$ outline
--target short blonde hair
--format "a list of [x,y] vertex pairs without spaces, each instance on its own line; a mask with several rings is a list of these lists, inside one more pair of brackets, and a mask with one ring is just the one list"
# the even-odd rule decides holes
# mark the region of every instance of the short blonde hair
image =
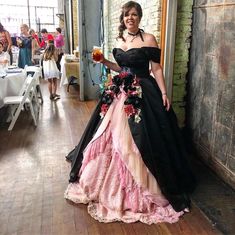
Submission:
[[29,26],[26,24],[22,24],[20,27],[24,28],[28,31],[29,30]]

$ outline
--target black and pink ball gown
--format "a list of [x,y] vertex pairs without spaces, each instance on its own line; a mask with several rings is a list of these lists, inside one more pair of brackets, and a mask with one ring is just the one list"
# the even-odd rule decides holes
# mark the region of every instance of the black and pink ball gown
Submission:
[[163,222],[173,223],[178,221],[180,216],[184,214],[184,209],[190,207],[190,200],[188,195],[192,192],[195,186],[195,181],[188,164],[187,155],[174,112],[171,107],[168,112],[163,105],[161,92],[154,78],[150,75],[149,66],[149,61],[160,62],[160,49],[153,47],[143,47],[139,48],[133,48],[126,51],[116,47],[113,51],[114,58],[122,69],[121,73],[113,77],[113,81],[103,94],[88,124],[78,145],[65,157],[71,162],[70,183],[65,193],[65,198],[77,203],[83,203],[88,204],[88,211],[92,217],[102,222],[122,221],[128,223],[139,221],[149,224]]

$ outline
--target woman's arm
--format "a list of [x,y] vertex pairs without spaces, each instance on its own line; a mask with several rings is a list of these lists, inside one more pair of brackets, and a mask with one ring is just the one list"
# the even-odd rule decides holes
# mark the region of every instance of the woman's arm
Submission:
[[[166,88],[165,83],[163,72],[161,65],[158,63],[154,63],[156,62],[151,61],[151,70],[157,83],[162,94],[163,104],[165,106],[168,111],[170,107],[170,102],[167,96]],[[147,38],[148,46],[153,47],[158,47],[157,41],[156,41],[155,37],[151,34],[149,34]]]
[[[121,71],[121,67],[116,63],[110,61],[105,58],[103,54],[101,54],[101,58],[99,62],[103,64],[109,68],[110,69],[116,72],[120,72]],[[93,53],[92,52],[92,57],[94,61],[95,61],[93,57]]]
[[110,61],[104,58],[104,55],[102,59],[101,58],[101,63],[102,63],[110,69],[116,72],[120,72],[121,71],[121,67],[116,63]]
[[12,44],[12,40],[9,32],[7,31],[5,31],[6,36],[8,44],[7,48],[7,52],[9,52],[11,49]]
[[167,107],[166,108],[168,111],[170,107],[170,103],[168,98],[167,95],[165,83],[162,69],[161,65],[158,63],[151,62],[151,70],[158,85],[160,89],[162,94],[163,104],[163,105]]
[[[111,61],[106,59],[102,53],[101,61],[100,62],[102,63],[110,69],[116,72],[120,72],[121,71],[121,67],[116,63],[115,62],[111,62]],[[120,43],[120,40],[118,40],[117,43]]]

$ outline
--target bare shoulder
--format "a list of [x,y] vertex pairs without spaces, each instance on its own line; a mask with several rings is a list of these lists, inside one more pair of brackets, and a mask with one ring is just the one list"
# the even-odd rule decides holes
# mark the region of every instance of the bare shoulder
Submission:
[[144,40],[146,45],[152,47],[158,47],[158,44],[156,38],[153,34],[148,33],[144,33],[143,36],[144,36]]
[[117,37],[116,42],[114,47],[118,48],[122,48],[124,43],[123,39],[122,38],[118,38]]

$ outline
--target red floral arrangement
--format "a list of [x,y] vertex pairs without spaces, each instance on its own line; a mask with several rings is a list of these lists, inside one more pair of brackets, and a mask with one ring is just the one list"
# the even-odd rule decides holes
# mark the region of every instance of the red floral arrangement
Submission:
[[141,86],[140,86],[138,78],[136,76],[129,72],[122,72],[117,75],[115,75],[112,79],[106,86],[102,95],[101,101],[102,103],[100,115],[103,118],[112,102],[114,98],[118,96],[121,92],[121,88],[127,95],[127,97],[124,103],[125,106],[124,109],[128,117],[134,117],[135,121],[135,122],[139,123],[141,119],[140,116],[141,109],[140,109],[142,94]]

